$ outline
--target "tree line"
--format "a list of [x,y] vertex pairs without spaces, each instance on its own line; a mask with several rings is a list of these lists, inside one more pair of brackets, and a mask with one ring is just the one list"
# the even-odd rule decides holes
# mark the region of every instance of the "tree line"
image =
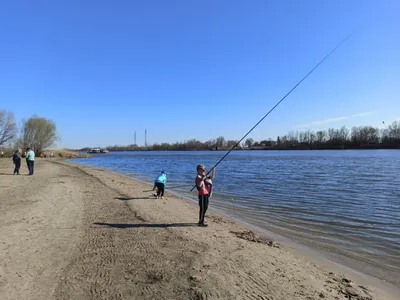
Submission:
[[277,138],[276,147],[285,149],[286,148],[325,149],[381,149],[400,148],[400,122],[395,121],[389,125],[382,129],[371,126],[356,126],[349,129],[344,126],[339,129],[331,128],[325,131],[293,131],[284,136]]
[[13,113],[0,109],[0,148],[11,151],[18,149],[25,149],[29,147],[35,151],[37,155],[47,148],[53,145],[58,139],[56,124],[51,120],[41,117],[35,116],[35,115],[27,119],[22,120],[20,128],[18,127]]
[[[283,136],[279,136],[275,139],[270,138],[258,141],[248,137],[244,142],[237,145],[236,150],[264,150],[317,149],[383,149],[400,148],[400,122],[395,121],[383,129],[371,126],[359,126],[349,129],[344,126],[338,129],[332,128],[327,130],[313,131],[309,130],[305,131],[291,131]],[[238,140],[227,140],[222,136],[202,142],[198,140],[194,139],[182,142],[170,143],[156,143],[147,147],[134,145],[122,146],[117,145],[106,147],[109,151],[169,151],[173,150],[178,151],[209,150],[225,150],[230,149],[237,144]]]

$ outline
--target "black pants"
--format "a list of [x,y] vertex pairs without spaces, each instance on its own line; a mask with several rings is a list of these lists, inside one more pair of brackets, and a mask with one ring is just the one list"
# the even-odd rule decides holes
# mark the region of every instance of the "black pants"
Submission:
[[204,223],[204,219],[206,212],[208,208],[209,200],[209,195],[207,194],[205,195],[200,195],[198,196],[200,209],[199,214],[199,223],[203,224]]
[[16,160],[14,163],[15,163],[14,175],[15,174],[19,174],[20,167],[21,165],[21,161]]
[[164,195],[165,186],[164,183],[158,182],[156,183],[157,191],[157,196],[161,197],[165,196]]
[[29,172],[29,175],[33,175],[34,173],[34,161],[32,160],[27,160]]

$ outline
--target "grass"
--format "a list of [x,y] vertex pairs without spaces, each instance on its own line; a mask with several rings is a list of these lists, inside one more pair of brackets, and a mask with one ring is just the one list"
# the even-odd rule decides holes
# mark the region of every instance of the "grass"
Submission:
[[[52,151],[55,159],[56,158],[68,159],[77,158],[88,158],[92,157],[92,156],[86,153],[79,152],[63,149],[59,149],[61,150],[47,150],[43,151],[43,154],[48,158],[52,157],[50,155]],[[2,157],[3,158],[11,158],[13,155],[15,151],[14,149],[0,149],[0,153],[2,150],[4,153]],[[40,153],[35,153],[36,157],[40,157]]]
[[43,154],[47,156],[48,159],[49,158],[52,151],[53,153],[55,158],[64,158],[68,159],[75,158],[88,158],[92,157],[92,156],[86,153],[79,152],[63,149],[59,150],[49,150],[43,151]]

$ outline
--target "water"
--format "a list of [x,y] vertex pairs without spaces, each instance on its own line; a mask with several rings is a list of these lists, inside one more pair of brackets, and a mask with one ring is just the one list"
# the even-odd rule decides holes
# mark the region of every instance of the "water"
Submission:
[[[217,167],[212,200],[210,205],[251,224],[287,237],[295,241],[321,250],[335,260],[374,276],[400,285],[400,151],[392,150],[336,151],[234,151]],[[211,151],[195,151],[193,152],[128,152],[97,155],[89,159],[77,159],[73,161],[83,164],[112,170],[151,182],[164,168],[169,173],[167,189],[178,192],[196,200],[196,189],[190,194],[189,190],[193,187],[197,164],[203,164],[210,168],[226,153]]]

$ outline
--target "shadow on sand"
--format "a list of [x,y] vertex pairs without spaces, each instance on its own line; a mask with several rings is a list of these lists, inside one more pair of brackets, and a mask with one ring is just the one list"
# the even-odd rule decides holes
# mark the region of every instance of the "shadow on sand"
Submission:
[[29,176],[29,174],[22,174],[20,173],[19,175],[15,175],[12,173],[8,173],[0,172],[0,175],[4,175],[15,176]]
[[130,228],[160,228],[181,227],[196,227],[199,225],[196,223],[181,223],[161,224],[150,224],[146,223],[142,224],[117,224],[109,223],[95,222],[94,225],[97,225],[106,227],[123,229]]
[[155,197],[114,197],[114,199],[115,199],[123,201],[135,200],[148,199],[155,199]]

